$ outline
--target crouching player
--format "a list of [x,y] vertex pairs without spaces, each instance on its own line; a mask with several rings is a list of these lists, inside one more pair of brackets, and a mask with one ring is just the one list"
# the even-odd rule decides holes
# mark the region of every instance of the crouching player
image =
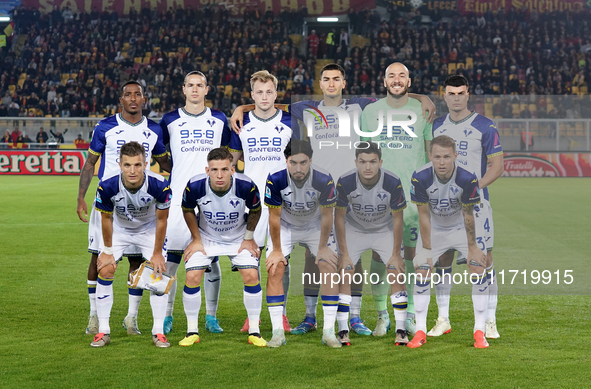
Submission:
[[342,344],[335,338],[334,325],[336,318],[338,299],[338,282],[335,286],[330,282],[337,267],[336,243],[331,235],[333,224],[333,208],[336,203],[335,184],[330,174],[311,165],[313,151],[309,142],[292,138],[284,150],[288,168],[283,167],[271,172],[268,177],[265,192],[265,203],[269,210],[269,228],[271,239],[268,243],[266,265],[268,273],[267,290],[267,301],[273,329],[273,336],[267,347],[279,347],[285,343],[284,329],[282,323],[283,304],[285,300],[282,280],[284,269],[288,265],[287,260],[295,244],[300,243],[306,245],[315,257],[323,281],[321,285],[321,298],[324,315],[324,323],[322,343],[334,348],[339,348]]
[[[199,342],[198,319],[201,302],[201,294],[200,285],[205,271],[216,256],[225,255],[229,256],[233,267],[239,270],[244,283],[243,299],[249,320],[249,333],[248,342],[260,347],[265,347],[268,343],[260,336],[259,323],[262,301],[262,293],[257,270],[260,251],[253,238],[254,231],[261,214],[261,208],[259,192],[254,182],[244,175],[235,173],[235,169],[232,165],[233,157],[226,148],[217,148],[210,151],[207,157],[206,173],[194,176],[187,184],[183,194],[182,207],[185,220],[191,234],[191,241],[184,252],[185,266],[187,274],[183,295],[183,304],[187,319],[187,336],[178,343],[182,346],[190,346]],[[195,214],[195,207],[199,207],[199,219]],[[247,215],[247,207],[250,211]]]
[[[335,215],[335,227],[340,256],[339,269],[345,272],[344,276],[345,282],[341,286],[337,318],[339,326],[339,340],[343,343],[348,342],[348,310],[351,300],[351,289],[350,282],[353,271],[363,252],[370,249],[379,254],[388,269],[388,280],[391,284],[391,298],[396,324],[396,345],[407,345],[408,339],[405,327],[407,302],[408,302],[404,277],[398,282],[399,276],[405,273],[404,262],[400,254],[403,236],[403,210],[407,205],[400,179],[389,171],[382,169],[381,151],[377,144],[372,142],[360,142],[355,154],[357,168],[347,173],[340,178],[337,185],[338,200]],[[388,312],[377,319],[384,321],[383,325],[389,329],[390,325]]]
[[488,344],[484,336],[486,313],[488,298],[488,288],[486,268],[486,250],[480,224],[475,222],[474,213],[474,205],[480,203],[479,185],[476,175],[454,164],[457,157],[455,140],[447,136],[441,135],[431,141],[429,156],[431,162],[413,173],[411,184],[411,200],[418,205],[420,232],[422,247],[413,260],[414,266],[417,271],[414,295],[417,331],[408,347],[415,348],[422,346],[426,342],[427,320],[427,313],[430,300],[430,291],[431,273],[440,256],[450,249],[455,249],[467,257],[471,274],[473,306],[475,319],[474,332],[474,348],[487,348]]
[[[99,322],[99,332],[91,343],[91,347],[102,347],[110,344],[110,330],[109,321],[113,300],[113,280],[115,271],[125,249],[133,245],[140,247],[143,258],[150,258],[156,276],[166,271],[164,246],[169,208],[172,194],[168,182],[161,176],[148,170],[144,147],[136,142],[129,142],[120,147],[120,173],[103,179],[98,186],[95,204],[96,209],[101,212],[102,232],[104,245],[98,258],[97,311]],[[150,300],[154,322],[152,330],[154,344],[158,347],[171,347],[163,333],[164,320],[168,294],[158,295],[151,291]]]

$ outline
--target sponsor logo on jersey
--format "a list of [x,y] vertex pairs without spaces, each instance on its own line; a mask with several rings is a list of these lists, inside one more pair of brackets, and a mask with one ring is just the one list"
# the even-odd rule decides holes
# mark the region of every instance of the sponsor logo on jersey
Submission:
[[206,205],[212,202],[208,200],[208,201],[202,203],[201,205]]
[[184,122],[180,124],[179,127],[185,126],[184,125],[188,122]]
[[255,129],[257,127],[250,127],[252,128],[248,128],[247,131],[248,132],[249,132]]
[[114,133],[118,134],[121,134],[124,130],[122,129],[116,132]]
[[[432,194],[435,193],[438,189],[439,188],[436,188],[428,193]],[[457,194],[457,191],[456,192]]]

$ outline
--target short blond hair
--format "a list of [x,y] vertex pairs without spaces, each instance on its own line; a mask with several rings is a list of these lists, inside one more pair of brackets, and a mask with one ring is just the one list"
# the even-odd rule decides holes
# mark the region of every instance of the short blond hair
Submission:
[[263,83],[265,83],[269,81],[272,81],[276,90],[277,90],[278,82],[277,78],[266,70],[261,70],[252,74],[250,81],[251,90],[254,90],[254,86],[255,82],[259,81]]

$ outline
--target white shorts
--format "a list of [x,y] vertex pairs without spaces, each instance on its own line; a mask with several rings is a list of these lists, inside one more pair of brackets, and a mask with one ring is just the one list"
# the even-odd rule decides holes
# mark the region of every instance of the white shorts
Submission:
[[266,241],[268,230],[269,216],[269,212],[268,208],[264,207],[263,206],[261,215],[254,232],[254,239],[259,247],[264,247]]
[[362,253],[370,249],[378,253],[382,262],[386,265],[392,256],[394,246],[393,237],[393,231],[389,230],[371,233],[357,231],[351,225],[346,225],[346,239],[348,252],[353,265],[356,266],[361,257]]
[[[317,255],[319,247],[319,243],[321,231],[320,224],[308,226],[301,228],[287,227],[281,224],[280,239],[281,237],[282,254],[286,257],[291,253],[295,245],[299,243],[308,248],[313,256]],[[335,235],[332,231],[328,239],[327,245],[334,253],[338,253]],[[273,250],[273,245],[270,236],[267,243],[267,248],[266,252],[269,253]]]
[[[88,237],[89,241],[88,252],[94,254],[99,254],[99,253],[104,245],[102,235],[102,219],[101,212],[95,209],[95,203],[93,202],[90,216],[89,221],[89,228]],[[142,254],[142,253],[139,247],[135,245],[130,245],[132,246],[127,247],[123,253],[124,256],[133,255],[138,255]],[[121,258],[115,257],[116,261]]]
[[[449,250],[456,250],[467,259],[469,250],[468,247],[468,240],[465,228],[447,229],[440,229],[432,226],[431,231],[431,250],[433,265],[436,266],[440,256]],[[422,244],[417,249],[416,255],[413,261],[413,265],[416,267],[427,264],[426,259],[422,254],[423,251]],[[486,246],[485,246],[481,228],[482,224],[476,226],[476,239],[478,247],[486,254]]]
[[[146,260],[150,260],[154,252],[155,236],[155,229],[143,230],[136,233],[130,233],[124,230],[114,229],[113,234],[112,243],[113,255],[116,261],[119,262],[121,258],[128,249],[133,247],[139,249],[141,254]],[[166,250],[163,248],[162,252],[165,259],[166,259]]]
[[229,244],[225,244],[202,238],[202,242],[207,256],[200,252],[196,252],[188,258],[184,265],[187,272],[193,270],[207,270],[215,257],[222,255],[227,256],[230,258],[233,269],[239,269],[258,268],[259,264],[259,259],[255,257],[247,250],[238,251],[242,242],[242,241]]
[[166,243],[167,251],[174,254],[183,255],[184,249],[187,247],[191,240],[191,235],[184,218],[183,211],[180,205],[171,205],[167,222]]

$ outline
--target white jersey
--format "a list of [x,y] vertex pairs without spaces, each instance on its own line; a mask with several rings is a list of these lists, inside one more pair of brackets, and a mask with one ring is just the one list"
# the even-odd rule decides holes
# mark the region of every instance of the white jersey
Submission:
[[[376,100],[360,97],[354,97],[350,99],[343,99],[341,104],[337,107],[345,111],[349,119],[350,137],[339,137],[339,119],[333,108],[325,105],[323,101],[302,101],[288,105],[288,111],[305,125],[303,137],[308,137],[313,150],[313,161],[315,165],[321,166],[334,177],[339,177],[355,167],[355,152],[354,143],[361,139],[354,130],[353,123],[358,123],[363,109]],[[308,128],[311,128],[311,135],[308,134]]]
[[114,230],[120,230],[134,234],[154,229],[156,225],[156,209],[169,209],[172,193],[167,180],[163,177],[147,169],[142,186],[136,192],[132,193],[124,186],[121,173],[106,178],[100,182],[97,191],[95,202],[96,209],[102,213],[114,213]]
[[[285,167],[286,163],[284,153],[284,149],[292,138],[291,121],[291,117],[288,113],[278,110],[270,119],[260,119],[252,111],[244,115],[243,128],[239,136],[232,132],[229,148],[233,152],[243,152],[244,156],[244,174],[253,180],[256,185],[261,191],[265,189],[265,184],[268,174],[275,169]],[[293,135],[297,139],[297,133]]]
[[423,205],[428,204],[431,212],[431,219],[432,227],[442,229],[455,229],[464,227],[464,220],[462,210],[462,205],[475,205],[480,203],[479,185],[478,180],[474,174],[456,165],[453,173],[450,179],[445,183],[440,182],[436,175],[433,168],[433,164],[430,162],[414,173],[411,180],[411,201],[418,205]]
[[[213,149],[228,145],[230,134],[226,116],[221,112],[206,107],[202,113],[195,115],[188,113],[183,107],[164,115],[160,123],[163,132],[164,144],[169,144],[172,158],[172,171],[169,179],[173,193],[181,194],[190,179],[195,175],[204,173],[207,166],[207,155]],[[181,205],[181,196],[174,196],[173,205]]]
[[210,178],[205,174],[196,175],[188,182],[183,194],[182,206],[183,210],[194,210],[197,206],[199,209],[198,222],[200,234],[210,240],[221,243],[235,243],[243,240],[246,229],[247,208],[254,212],[261,208],[259,192],[253,181],[243,174],[235,173],[232,177],[231,188],[224,194],[215,193],[210,185]]
[[[502,155],[503,151],[499,140],[499,136],[497,128],[494,122],[486,117],[474,112],[473,112],[465,118],[457,122],[451,119],[449,114],[445,116],[437,118],[433,124],[433,136],[446,135],[455,140],[458,154],[456,161],[458,165],[475,174],[479,181],[487,170],[487,160],[492,157]],[[483,192],[483,197],[488,201],[488,191],[486,187]]]
[[152,156],[159,157],[167,154],[163,141],[162,131],[159,125],[143,116],[141,121],[135,124],[129,122],[122,118],[121,114],[117,114],[101,120],[95,127],[89,149],[89,152],[101,157],[98,178],[107,177],[120,173],[119,160],[119,154],[121,146],[126,143],[133,141],[140,143],[146,149],[146,161],[150,162]]
[[378,182],[370,188],[366,188],[359,179],[358,169],[354,169],[340,178],[337,185],[337,208],[348,210],[344,220],[359,232],[368,233],[383,231],[384,229],[393,230],[393,222],[392,211],[401,211],[407,206],[402,185],[399,178],[388,170],[380,169]]
[[334,207],[336,203],[336,194],[334,181],[329,173],[322,170],[312,165],[308,177],[300,189],[292,180],[288,172],[287,168],[277,169],[269,174],[267,181],[265,192],[265,204],[270,208],[281,208],[281,223],[286,227],[291,227],[302,228],[306,227],[315,228],[321,219],[320,207]]

